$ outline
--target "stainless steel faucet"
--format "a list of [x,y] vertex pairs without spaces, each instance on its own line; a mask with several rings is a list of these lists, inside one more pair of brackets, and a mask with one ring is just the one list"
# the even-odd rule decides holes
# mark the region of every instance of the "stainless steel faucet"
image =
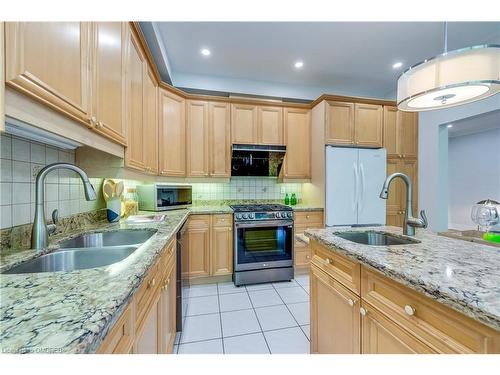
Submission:
[[427,218],[424,210],[421,210],[420,213],[421,219],[413,217],[412,208],[412,202],[413,188],[412,183],[409,177],[402,173],[394,173],[387,177],[383,185],[382,190],[380,194],[380,198],[384,199],[388,199],[389,187],[391,183],[394,179],[399,177],[405,182],[406,186],[406,204],[405,217],[403,227],[403,234],[413,236],[415,235],[415,227],[426,228],[428,224]]
[[97,198],[96,193],[88,178],[87,174],[80,168],[75,165],[68,163],[53,163],[42,168],[37,175],[35,185],[36,183],[35,204],[35,214],[32,231],[31,244],[32,249],[42,249],[48,246],[48,231],[44,212],[45,194],[44,185],[45,179],[48,173],[56,169],[69,169],[79,174],[84,186],[85,197],[87,201],[94,200]]

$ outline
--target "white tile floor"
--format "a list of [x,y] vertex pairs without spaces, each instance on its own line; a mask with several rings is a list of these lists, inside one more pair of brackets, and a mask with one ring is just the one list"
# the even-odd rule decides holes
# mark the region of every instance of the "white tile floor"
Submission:
[[191,286],[187,294],[187,316],[184,323],[184,330],[177,335],[173,353],[184,354],[284,354],[309,353],[309,275],[296,276],[292,282],[272,283],[235,287],[233,282]]

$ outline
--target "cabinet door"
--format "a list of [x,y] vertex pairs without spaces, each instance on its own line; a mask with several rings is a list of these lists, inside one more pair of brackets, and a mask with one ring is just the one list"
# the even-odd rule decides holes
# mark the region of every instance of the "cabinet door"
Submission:
[[356,103],[354,107],[355,111],[354,122],[354,140],[356,145],[377,148],[382,147],[383,139],[382,140],[383,132],[383,109],[381,105],[361,104]]
[[144,92],[143,94],[145,71],[145,60],[138,42],[133,34],[129,31],[128,44],[127,48],[128,50],[126,82],[127,98],[127,147],[125,153],[125,162],[127,167],[144,170],[145,166],[144,139],[144,106],[143,102]]
[[166,274],[161,287],[160,308],[160,321],[159,326],[160,352],[167,354],[172,353],[176,332],[176,269],[174,264]]
[[287,148],[284,163],[284,177],[290,179],[296,178],[301,179],[310,178],[310,111],[305,109],[284,108],[284,129],[286,148]]
[[388,106],[383,106],[383,129],[384,141],[383,146],[387,151],[387,156],[390,157],[392,156],[397,157],[399,154],[399,126],[398,117],[399,115],[396,107]]
[[92,109],[93,123],[97,131],[109,138],[121,144],[126,144],[125,131],[125,107],[124,103],[125,81],[125,65],[126,57],[125,53],[126,37],[126,23],[116,22],[97,22],[92,24],[93,34],[93,50],[94,52],[92,62],[93,83],[92,96]]
[[368,304],[362,303],[365,314],[362,318],[361,324],[362,328],[362,354],[426,354],[433,353],[431,349],[425,345],[413,336],[394,323]]
[[400,151],[399,151],[403,158],[418,158],[418,114],[415,113],[399,111],[397,120],[398,122],[399,137]]
[[310,283],[311,297],[311,353],[330,354],[360,354],[360,329],[359,298],[331,277],[312,264],[311,267],[311,279]]
[[160,291],[157,289],[142,324],[138,329],[136,333],[136,338],[134,344],[134,354],[157,354],[159,351],[159,344],[160,342],[158,333],[159,333],[158,325],[160,321],[159,318],[161,312],[160,297]]
[[354,145],[354,104],[352,103],[336,102],[328,101],[326,108],[326,119],[325,140],[326,144],[337,145]]
[[158,173],[158,89],[155,83],[155,79],[152,73],[148,68],[146,72],[144,82],[144,141],[145,163],[145,172],[157,175]]
[[209,175],[209,110],[208,102],[202,101],[195,101],[189,100],[186,102],[187,114],[187,134],[186,138],[187,148],[187,177],[205,177]]
[[[386,224],[401,227],[403,223],[403,216],[402,212],[404,203],[402,198],[403,196],[404,183],[399,178],[392,181],[389,191],[388,198],[386,202]],[[400,159],[391,157],[387,159],[387,176],[397,172],[402,172],[402,163]]]
[[212,177],[231,177],[231,136],[230,113],[230,105],[227,103],[209,102],[209,128],[210,132],[209,136],[210,142],[210,173]]
[[187,249],[188,247],[189,277],[191,278],[209,276],[210,274],[210,215],[196,215],[189,219],[187,231]]
[[231,109],[231,128],[232,144],[256,144],[258,136],[257,125],[258,114],[257,113],[257,106],[253,105],[239,104],[232,104]]
[[284,145],[283,134],[283,111],[282,107],[274,107],[260,106],[258,109],[258,143],[266,145]]
[[211,242],[212,266],[212,276],[227,275],[231,275],[233,270],[233,236],[232,227],[228,226],[229,227],[213,227],[212,230]]
[[90,24],[83,22],[5,22],[6,75],[5,80],[8,85],[26,93],[54,109],[58,110],[74,119],[90,125],[89,119],[90,109],[89,101],[90,79],[89,69],[90,35]]
[[185,143],[186,139],[185,132],[185,100],[179,96],[171,93],[165,90],[160,90],[160,130],[159,143],[160,175],[165,176],[171,176],[184,177],[186,174],[186,167],[185,158],[186,150]]

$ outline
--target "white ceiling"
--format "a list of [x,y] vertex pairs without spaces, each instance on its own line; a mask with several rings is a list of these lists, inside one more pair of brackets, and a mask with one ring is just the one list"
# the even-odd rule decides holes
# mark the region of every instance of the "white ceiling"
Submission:
[[[398,74],[405,68],[443,51],[443,23],[429,22],[266,22],[155,22],[156,36],[164,49],[162,56],[175,86],[255,94],[313,99],[323,92],[383,98],[394,98]],[[448,50],[474,45],[488,43],[500,44],[500,22],[460,22],[448,24]],[[200,55],[200,48],[209,48],[213,54],[207,58]],[[304,61],[304,67],[299,71],[292,66],[296,60]],[[398,70],[391,69],[395,61],[403,61],[403,67]]]
[[[500,129],[500,110],[498,110],[489,112],[476,116],[463,119],[452,123],[452,127],[448,129],[448,136],[449,138],[473,134],[495,129]],[[500,144],[499,146],[498,146],[500,151]]]

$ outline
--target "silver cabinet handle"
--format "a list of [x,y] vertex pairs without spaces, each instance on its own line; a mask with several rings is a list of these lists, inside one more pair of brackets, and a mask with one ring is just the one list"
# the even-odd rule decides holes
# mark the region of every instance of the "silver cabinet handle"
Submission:
[[362,316],[366,316],[368,312],[365,308],[361,307],[360,309],[360,313]]
[[353,299],[348,299],[348,301],[347,301],[350,306],[353,307],[354,306],[354,302]]
[[326,263],[324,264],[331,264],[332,262],[330,258],[326,258],[324,262]]
[[405,313],[410,316],[413,316],[414,315],[416,311],[415,308],[410,305],[405,305],[404,308]]

